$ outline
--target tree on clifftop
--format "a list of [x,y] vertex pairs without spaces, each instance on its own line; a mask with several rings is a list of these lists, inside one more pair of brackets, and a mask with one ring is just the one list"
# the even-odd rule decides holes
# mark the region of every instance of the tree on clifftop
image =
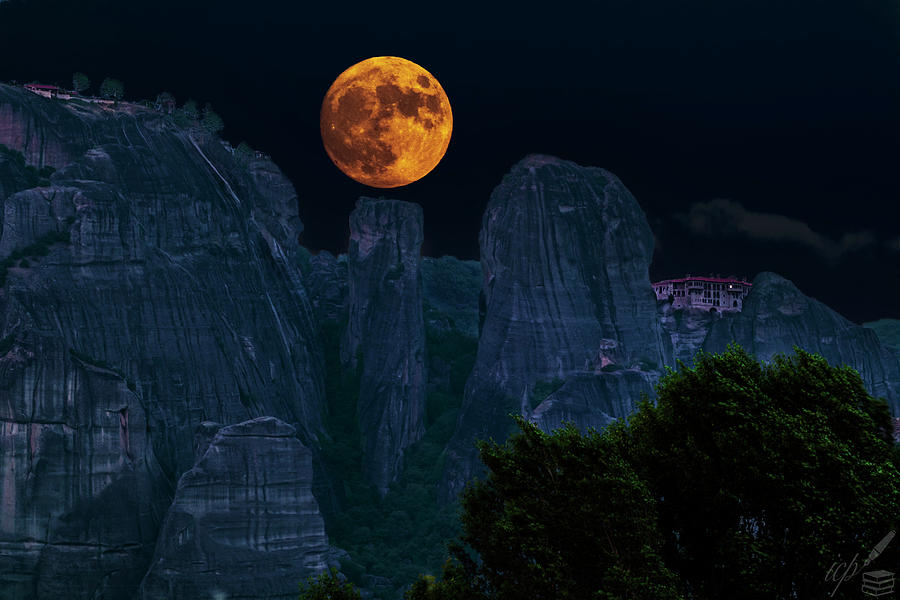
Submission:
[[223,130],[224,124],[220,116],[212,110],[211,104],[207,103],[204,108],[201,124],[204,130],[213,135],[217,134]]
[[111,78],[105,78],[101,84],[100,89],[100,94],[103,98],[119,100],[124,96],[124,84],[119,80]]
[[184,104],[181,110],[184,115],[189,119],[195,120],[199,118],[199,111],[198,107],[197,102],[189,98]]
[[90,87],[90,80],[85,74],[80,72],[76,72],[73,75],[72,83],[74,92],[81,93],[86,90]]
[[[658,503],[660,529],[665,535],[664,557],[667,565],[680,575],[696,599],[823,598],[838,586],[825,576],[835,563],[849,562],[857,552],[861,564],[873,546],[898,525],[900,514],[900,475],[896,466],[890,415],[885,401],[869,396],[858,373],[849,367],[831,367],[823,357],[795,349],[794,357],[775,356],[774,363],[763,366],[735,344],[722,355],[698,354],[694,368],[668,372],[659,385],[656,406],[645,399],[628,424],[616,423],[606,433],[648,485]],[[859,597],[860,575],[832,597]],[[894,545],[869,570],[896,563],[898,554]]]

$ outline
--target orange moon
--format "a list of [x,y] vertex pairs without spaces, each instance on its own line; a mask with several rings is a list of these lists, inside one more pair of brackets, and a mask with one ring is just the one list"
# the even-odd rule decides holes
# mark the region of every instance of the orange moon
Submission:
[[452,131],[452,113],[447,95],[435,77],[419,65],[403,58],[381,55],[361,61],[341,73],[328,90],[323,101],[320,118],[321,136],[327,153],[336,166],[349,177],[372,188],[391,188],[406,185],[422,178],[435,168],[447,151]]

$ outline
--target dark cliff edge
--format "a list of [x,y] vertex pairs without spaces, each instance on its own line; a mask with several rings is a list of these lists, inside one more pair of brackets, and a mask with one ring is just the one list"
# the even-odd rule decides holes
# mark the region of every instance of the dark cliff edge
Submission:
[[[231,425],[266,415],[293,426],[299,443],[315,449],[324,409],[323,361],[299,268],[297,193],[273,163],[261,159],[241,165],[221,141],[175,126],[169,117],[150,111],[118,111],[40,98],[21,89],[0,85],[0,190],[4,192],[0,243],[3,283],[0,296],[0,421],[4,426],[2,486],[5,506],[0,513],[0,586],[6,597],[131,598],[153,557],[157,536],[181,475],[194,466],[194,432],[205,420]],[[218,555],[220,567],[239,556]]]

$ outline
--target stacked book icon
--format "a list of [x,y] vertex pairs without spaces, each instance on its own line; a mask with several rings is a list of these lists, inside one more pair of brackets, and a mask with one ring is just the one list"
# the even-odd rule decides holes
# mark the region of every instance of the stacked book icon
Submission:
[[894,574],[890,572],[882,570],[863,573],[862,592],[871,596],[883,596],[889,594],[893,591],[894,581]]

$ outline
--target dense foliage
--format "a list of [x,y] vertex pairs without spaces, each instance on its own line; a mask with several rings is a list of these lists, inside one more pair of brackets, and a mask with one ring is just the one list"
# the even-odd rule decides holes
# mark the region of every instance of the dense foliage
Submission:
[[[661,600],[680,598],[675,577],[664,565],[659,551],[663,542],[656,525],[656,506],[644,482],[640,480],[629,463],[614,450],[609,439],[596,432],[583,437],[572,424],[549,435],[517,416],[520,431],[501,446],[492,442],[479,442],[480,457],[489,471],[488,479],[472,483],[463,494],[462,543],[453,546],[452,554],[457,563],[443,578],[455,596],[501,600],[547,600],[588,598]],[[420,582],[406,597],[418,600],[437,594],[438,590]],[[478,561],[469,555],[467,548],[477,553]]]
[[90,80],[83,72],[77,72],[73,74],[72,82],[73,86],[73,90],[78,93],[82,93],[90,87]]
[[383,499],[363,477],[361,436],[358,427],[356,405],[359,388],[358,371],[352,371],[340,364],[339,341],[345,324],[329,321],[322,324],[322,342],[326,359],[326,393],[329,408],[325,423],[331,439],[323,443],[323,457],[333,480],[329,491],[337,506],[324,508],[327,531],[332,543],[348,552],[351,558],[342,562],[341,571],[353,582],[373,591],[377,597],[396,599],[419,573],[439,571],[446,555],[445,543],[459,534],[457,504],[439,506],[436,496],[436,484],[442,471],[441,454],[453,431],[461,402],[465,382],[474,361],[477,342],[459,331],[426,328],[426,349],[430,386],[426,401],[426,435],[406,452],[402,474]]
[[214,135],[219,134],[224,128],[224,123],[220,116],[214,111],[209,103],[207,103],[204,108],[201,121],[202,128],[208,133]]
[[[842,583],[826,576],[858,554],[858,573],[873,546],[897,526],[900,513],[900,473],[886,404],[868,395],[857,372],[847,367],[831,367],[822,357],[797,350],[793,357],[776,356],[773,364],[762,365],[734,344],[723,355],[699,354],[690,370],[681,362],[660,381],[656,405],[645,398],[629,421],[615,424],[602,433],[579,434],[571,425],[547,435],[518,417],[519,432],[503,445],[480,442],[481,457],[488,469],[487,480],[470,485],[463,496],[462,537],[453,547],[441,580],[421,576],[406,594],[408,600],[469,600],[519,598],[745,598],[859,598],[861,575]],[[900,553],[890,545],[868,570],[894,566]]]
[[350,583],[342,581],[339,577],[338,571],[333,568],[328,571],[322,573],[317,577],[309,577],[305,583],[300,585],[301,592],[298,600],[361,600],[361,596],[358,590]]
[[99,89],[100,95],[104,98],[116,100],[120,100],[124,95],[124,84],[119,80],[111,78],[107,78],[102,81]]
[[[891,422],[886,402],[869,397],[857,372],[847,367],[832,367],[821,357],[795,348],[794,357],[776,356],[772,364],[762,365],[735,344],[722,355],[698,354],[694,368],[669,372],[659,385],[657,406],[645,400],[628,424],[620,423],[608,430],[622,454],[629,458],[658,501],[661,531],[667,532],[664,556],[696,598],[820,598],[835,588],[824,579],[833,562],[848,561],[857,553],[863,556],[889,531],[896,528],[900,510],[900,476],[894,461]],[[858,596],[858,580],[851,591]]]

